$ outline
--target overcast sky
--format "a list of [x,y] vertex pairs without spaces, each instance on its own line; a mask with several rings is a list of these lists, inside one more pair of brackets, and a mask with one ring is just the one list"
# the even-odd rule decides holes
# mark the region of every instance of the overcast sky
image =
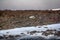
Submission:
[[3,9],[9,9],[22,10],[31,10],[31,9],[35,10],[39,10],[44,9],[42,10],[55,8],[60,8],[60,0],[0,0],[0,10]]

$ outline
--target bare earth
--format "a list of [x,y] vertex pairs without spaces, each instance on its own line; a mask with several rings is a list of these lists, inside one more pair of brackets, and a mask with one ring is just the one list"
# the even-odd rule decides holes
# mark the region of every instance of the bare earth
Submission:
[[0,10],[0,29],[9,29],[19,27],[23,27],[32,26],[36,26],[43,25],[56,23],[60,23],[60,11],[53,11],[49,10],[51,11],[45,10],[46,11],[42,10],[19,10],[15,11],[9,10],[3,10],[5,11]]

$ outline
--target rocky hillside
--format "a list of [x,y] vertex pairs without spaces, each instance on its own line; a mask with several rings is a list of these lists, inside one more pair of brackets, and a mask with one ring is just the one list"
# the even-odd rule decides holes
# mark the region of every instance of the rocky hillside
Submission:
[[60,11],[56,11],[48,10],[18,10],[14,11],[10,10],[2,10],[4,11],[0,10],[0,29],[8,29],[18,27],[23,27],[21,26],[25,27],[30,26],[34,26],[45,25],[49,24],[60,23]]

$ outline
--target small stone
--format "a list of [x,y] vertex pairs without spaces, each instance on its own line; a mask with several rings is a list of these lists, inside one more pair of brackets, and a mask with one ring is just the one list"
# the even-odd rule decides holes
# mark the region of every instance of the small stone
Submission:
[[29,18],[31,19],[35,19],[35,16],[30,16]]
[[0,30],[2,29],[1,27]]

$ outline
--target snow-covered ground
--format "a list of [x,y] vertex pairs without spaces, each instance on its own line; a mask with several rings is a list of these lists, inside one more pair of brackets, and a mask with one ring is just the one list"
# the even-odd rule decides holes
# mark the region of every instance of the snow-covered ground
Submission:
[[39,36],[47,38],[53,37],[57,37],[52,34],[47,36],[43,35],[42,36],[42,32],[47,30],[49,30],[47,29],[54,30],[60,31],[60,23],[57,24],[53,24],[49,25],[38,26],[26,27],[17,28],[5,30],[0,30],[0,36],[7,35],[7,36],[11,35],[15,36],[16,35],[20,35],[21,37],[30,36]]
[[54,10],[60,10],[60,8],[56,8],[58,9],[51,9]]
[[55,8],[57,9],[48,9],[51,10],[55,11],[60,10],[60,8]]

